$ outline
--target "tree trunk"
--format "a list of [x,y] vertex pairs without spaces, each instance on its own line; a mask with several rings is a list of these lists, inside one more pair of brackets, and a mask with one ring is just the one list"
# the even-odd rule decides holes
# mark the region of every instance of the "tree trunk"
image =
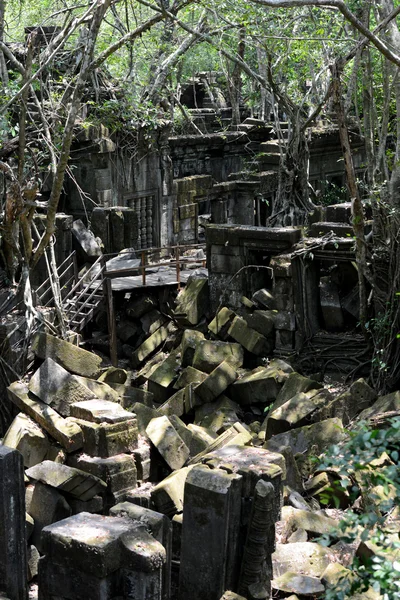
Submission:
[[346,119],[343,106],[341,80],[341,66],[336,63],[331,67],[333,86],[333,101],[336,112],[337,119],[346,175],[347,186],[351,200],[352,212],[352,223],[354,231],[356,243],[356,262],[358,269],[360,312],[360,322],[363,333],[366,335],[367,331],[366,329],[368,305],[367,300],[366,275],[368,271],[367,260],[367,249],[365,237],[363,207],[359,193],[356,180]]
[[57,211],[69,158],[69,155],[73,137],[73,132],[77,117],[79,112],[81,100],[86,82],[91,71],[91,65],[93,58],[95,46],[100,27],[105,14],[110,5],[112,0],[99,0],[91,21],[88,34],[87,42],[81,64],[80,70],[72,97],[66,123],[64,129],[59,159],[56,172],[53,181],[51,192],[48,204],[48,210],[45,225],[45,232],[40,241],[32,256],[31,267],[35,267],[48,244],[51,237],[55,231],[55,223]]
[[[2,81],[4,88],[8,86],[9,81],[7,68],[4,55],[1,49],[0,52],[0,77]],[[4,42],[4,23],[6,4],[7,4],[6,0],[2,0],[0,3],[0,42]]]
[[[232,110],[232,126],[237,128],[240,123],[241,118],[240,115],[240,107],[242,84],[242,80],[241,76],[242,70],[239,63],[235,63],[231,76],[227,81]],[[238,49],[237,54],[240,60],[243,62],[245,50],[245,28],[240,26],[239,33]]]

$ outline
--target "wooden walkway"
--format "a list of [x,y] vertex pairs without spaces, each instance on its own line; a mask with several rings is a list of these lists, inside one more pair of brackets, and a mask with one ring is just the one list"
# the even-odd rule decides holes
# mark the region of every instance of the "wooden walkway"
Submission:
[[164,286],[175,286],[179,289],[188,279],[195,269],[205,270],[204,245],[196,244],[184,246],[174,246],[163,248],[151,248],[143,250],[122,252],[117,255],[104,255],[98,258],[83,276],[79,278],[75,251],[57,268],[57,273],[52,274],[36,291],[37,304],[43,307],[55,306],[54,298],[58,296],[64,323],[69,331],[80,332],[92,318],[102,303],[106,305],[110,340],[110,351],[112,363],[116,366],[118,362],[116,349],[117,345],[113,296],[113,292]]

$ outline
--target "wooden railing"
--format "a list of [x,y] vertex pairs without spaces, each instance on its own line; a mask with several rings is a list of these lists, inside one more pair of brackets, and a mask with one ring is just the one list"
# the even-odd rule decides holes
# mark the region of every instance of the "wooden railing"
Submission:
[[[142,279],[142,285],[146,287],[146,270],[150,270],[162,266],[174,265],[176,272],[176,281],[179,290],[181,282],[181,273],[183,265],[194,264],[201,264],[204,268],[206,265],[206,258],[186,257],[181,254],[190,249],[205,249],[204,244],[190,244],[188,245],[183,245],[169,246],[161,248],[151,248],[140,250],[135,250],[135,252],[141,259],[141,264],[136,267],[125,269],[105,270],[104,276],[111,279],[136,276],[141,275]],[[164,253],[169,252],[172,256],[159,262],[149,262],[148,258],[150,254]],[[105,257],[109,259],[122,254],[110,254]]]

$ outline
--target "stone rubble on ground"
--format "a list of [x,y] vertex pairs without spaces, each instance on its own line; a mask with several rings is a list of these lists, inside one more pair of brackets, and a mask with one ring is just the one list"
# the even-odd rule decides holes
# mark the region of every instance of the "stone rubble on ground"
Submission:
[[[44,333],[38,333],[32,346],[38,361],[43,361],[27,382],[13,382],[8,389],[9,398],[19,411],[4,437],[0,452],[0,494],[10,477],[6,469],[25,467],[26,505],[26,542],[21,558],[28,557],[20,575],[39,584],[39,600],[116,600],[120,598],[150,600],[254,600],[278,593],[287,599],[320,597],[340,566],[340,552],[324,548],[315,538],[330,531],[339,521],[320,508],[318,497],[335,482],[335,473],[314,473],[309,456],[317,456],[347,437],[343,426],[362,412],[365,418],[400,407],[399,392],[379,399],[363,379],[354,382],[345,393],[333,397],[320,382],[296,372],[287,361],[271,357],[277,324],[276,300],[265,288],[258,291],[237,314],[223,305],[212,319],[207,314],[207,279],[193,280],[179,295],[174,314],[184,333],[171,322],[151,294],[129,300],[121,340],[133,371],[102,367],[100,356]],[[6,446],[21,452],[18,465],[8,463],[12,456]],[[7,544],[0,532],[0,556]],[[6,590],[13,600],[13,585],[12,577]],[[4,517],[4,508],[0,507],[0,523]]]

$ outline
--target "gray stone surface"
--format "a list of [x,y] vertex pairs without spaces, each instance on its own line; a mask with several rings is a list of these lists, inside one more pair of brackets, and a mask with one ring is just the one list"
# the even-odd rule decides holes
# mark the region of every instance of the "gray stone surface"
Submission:
[[0,445],[0,583],[0,588],[10,600],[27,600],[28,596],[27,583],[27,558],[25,524],[25,504],[23,458],[20,452]]
[[212,470],[205,466],[197,466],[189,474],[186,481],[183,520],[179,593],[179,600],[205,600],[219,600],[226,589],[236,589],[238,577],[239,561],[239,530],[237,525],[240,520],[241,504],[241,490],[242,476],[229,474],[219,469]]
[[63,492],[66,492],[79,499],[85,501],[89,500],[105,490],[107,484],[99,478],[89,473],[61,464],[46,460],[39,464],[27,470],[26,475],[30,478],[48,485]]
[[70,410],[71,416],[95,423],[106,423],[113,424],[120,423],[135,419],[135,414],[124,409],[118,404],[104,400],[96,399],[92,400],[77,402],[71,405]]
[[107,489],[103,495],[106,505],[113,505],[124,500],[129,490],[136,487],[137,483],[137,471],[134,457],[129,454],[121,454],[107,458],[93,457],[84,454],[78,455],[74,454],[69,459],[68,464],[75,468],[91,474],[99,478],[107,483]]
[[188,448],[170,421],[167,416],[161,416],[150,421],[146,429],[146,433],[151,441],[172,470],[179,469],[184,466],[189,457],[190,453]]
[[237,378],[237,372],[228,361],[224,361],[214,369],[203,382],[198,385],[195,390],[195,397],[199,399],[201,403],[211,402],[223,393]]
[[209,308],[208,283],[207,279],[192,279],[181,292],[178,296],[174,313],[176,317],[182,318],[190,324],[196,325]]
[[259,403],[269,403],[276,399],[283,385],[292,369],[287,364],[275,359],[271,361],[267,367],[259,367],[251,372],[238,379],[232,386],[229,391],[230,397],[241,405],[245,405]]
[[257,356],[270,351],[270,347],[265,337],[249,326],[245,319],[236,316],[233,321],[228,331],[228,334],[239,343],[248,351]]
[[53,359],[68,371],[86,377],[94,377],[99,374],[102,359],[95,354],[82,349],[70,343],[46,333],[39,332],[35,336],[32,342],[32,349],[36,356],[44,360],[49,357]]
[[34,528],[32,536],[32,543],[42,552],[41,539],[41,535],[42,529],[46,526],[71,516],[72,510],[64,496],[57,490],[47,485],[40,482],[36,482],[29,507],[30,514],[34,520]]
[[66,420],[50,407],[41,401],[37,400],[30,394],[26,385],[20,382],[13,382],[7,389],[8,398],[21,410],[27,414],[33,419],[69,452],[72,452],[79,449],[83,446],[83,434],[81,428],[73,421],[68,418]]
[[239,344],[235,343],[222,342],[218,341],[205,340],[198,342],[193,359],[193,367],[203,372],[210,373],[220,364],[225,360],[231,364],[234,368],[238,368],[242,366],[243,362],[243,349]]
[[28,468],[41,462],[46,456],[50,448],[50,443],[48,437],[38,425],[24,413],[19,413],[12,422],[3,439],[3,445],[17,450],[23,455],[24,466]]
[[322,597],[325,590],[324,586],[318,578],[302,575],[295,572],[288,572],[283,575],[274,579],[272,582],[272,589],[288,593],[294,593],[299,595],[299,597],[306,597],[315,598]]
[[137,447],[138,435],[136,417],[131,419],[125,420],[115,423],[107,423],[103,422],[99,423],[92,422],[85,420],[71,417],[79,426],[83,433],[83,451],[91,456],[98,456],[104,458],[132,451]]
[[163,600],[169,600],[171,593],[171,567],[172,545],[172,524],[170,519],[166,516],[162,514],[144,507],[133,504],[130,502],[124,502],[118,504],[111,508],[110,512],[110,516],[117,516],[128,518],[143,525],[146,529],[164,548],[166,552],[166,560],[163,568],[162,587],[162,596]]

